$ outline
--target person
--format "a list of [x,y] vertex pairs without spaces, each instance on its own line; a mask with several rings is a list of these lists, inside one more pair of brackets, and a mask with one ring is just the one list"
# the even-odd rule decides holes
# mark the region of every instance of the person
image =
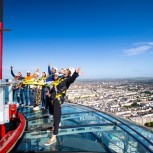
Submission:
[[[54,74],[59,70],[55,67],[52,67],[52,69],[50,68],[50,64],[48,64],[48,76],[46,78],[46,82],[47,88],[52,88],[50,86],[52,82],[54,79]],[[51,106],[52,108],[50,101],[50,97],[49,99],[48,95],[46,95],[46,109],[50,108],[49,109],[49,113],[51,116],[50,111],[52,109]]]
[[[42,105],[42,109],[46,109],[46,86],[44,85],[42,86],[41,95]],[[46,73],[44,72],[42,72],[42,77],[41,78],[44,83],[46,82]]]
[[53,81],[54,77],[53,75],[57,72],[58,69],[56,67],[52,67],[52,69],[50,68],[50,64],[48,64],[48,75],[46,79],[46,83],[47,82]]
[[57,73],[59,73],[59,77],[64,77],[66,69],[65,68],[61,68],[59,72]]
[[[34,107],[35,103],[35,85],[31,85],[25,84],[24,87],[25,100],[26,102],[25,107]],[[25,82],[31,81],[35,79],[37,76],[37,74],[39,70],[39,69],[38,67],[34,74],[32,74],[32,76],[30,71],[27,71],[27,75],[24,79]],[[30,105],[28,105],[28,97],[30,97]],[[28,91],[29,89],[29,93]]]
[[42,109],[45,109],[46,103],[46,91],[45,93],[46,89],[45,91],[46,87],[45,85],[46,81],[46,73],[44,72],[43,71],[41,77],[37,80],[38,84],[36,88],[36,98],[35,102],[36,100],[35,108],[34,106],[33,110],[36,111],[40,109],[40,104],[42,101]]
[[54,86],[55,88],[58,83],[59,85],[59,78],[58,80],[59,76],[59,73],[55,73],[54,76],[54,81],[52,83],[53,88],[51,88],[51,91],[49,87],[47,88],[46,95],[48,101],[49,113],[49,118],[51,118],[52,120],[53,116],[52,118],[53,114],[53,103],[51,102],[54,98],[56,95],[56,91],[54,90]]
[[[45,76],[46,77],[42,76],[41,80],[46,82],[47,86],[50,86],[51,83],[54,79],[54,75],[57,71],[58,69],[56,67],[52,67],[52,69],[50,68],[50,64],[48,64],[48,75],[47,77],[45,71],[44,73],[41,74],[44,75],[45,72]],[[51,107],[51,106],[49,102],[49,98],[47,96],[45,90],[46,92],[46,87],[42,86],[41,95],[42,105],[42,109],[46,108],[47,110],[48,106],[50,111]],[[34,108],[32,109],[35,111],[39,110],[40,108],[40,102],[36,102],[36,104]],[[36,92],[36,95],[39,95],[39,93],[37,94]],[[45,102],[45,106],[44,108],[44,104]]]
[[[57,79],[60,78],[64,78],[66,69],[65,68],[61,68],[59,71],[59,72],[56,73],[52,76],[54,76],[53,81],[54,79],[54,83],[51,85],[56,84]],[[51,116],[54,114],[51,113],[52,107],[51,103],[49,103],[49,113],[50,115],[49,114],[50,118],[53,118]],[[58,76],[58,77],[57,78],[57,76]]]
[[53,113],[52,111],[54,120],[53,128],[52,131],[53,129],[53,134],[49,141],[44,144],[47,146],[51,145],[56,142],[56,138],[58,133],[59,125],[61,118],[61,105],[64,101],[64,98],[66,94],[66,90],[69,88],[72,83],[74,83],[74,82],[79,75],[80,69],[81,68],[77,68],[73,74],[72,75],[71,77],[71,73],[70,69],[66,69],[64,78],[58,78],[58,77],[56,74],[54,77],[54,84],[52,88],[47,94],[51,97],[50,99],[53,106]]
[[[15,86],[13,86],[13,102],[15,98],[15,93],[16,95],[18,104],[22,105],[23,107],[24,104],[23,91],[24,93],[21,83],[20,83]],[[10,67],[11,71],[11,75],[13,76],[15,80],[20,80],[20,81],[24,79],[24,77],[23,77],[21,72],[18,72],[18,74],[16,76],[13,71],[13,66]]]

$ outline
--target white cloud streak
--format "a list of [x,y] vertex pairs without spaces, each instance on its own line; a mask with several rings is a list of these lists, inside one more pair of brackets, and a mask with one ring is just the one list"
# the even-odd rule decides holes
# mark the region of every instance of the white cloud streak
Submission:
[[126,56],[132,56],[144,53],[148,51],[152,48],[153,48],[153,42],[141,42],[133,44],[135,46],[137,46],[129,49],[124,49],[123,51]]

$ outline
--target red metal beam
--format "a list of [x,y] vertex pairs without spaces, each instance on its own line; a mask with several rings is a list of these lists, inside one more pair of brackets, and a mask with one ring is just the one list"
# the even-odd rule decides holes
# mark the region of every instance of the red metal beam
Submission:
[[2,47],[3,43],[3,29],[2,31],[3,27],[3,0],[0,0],[0,81],[2,78],[2,55],[3,57],[2,51],[2,49],[3,45]]
[[[2,50],[3,46],[3,30],[0,30],[0,80],[2,80],[2,58],[3,54]],[[3,24],[4,23],[0,22],[0,29],[3,29]]]

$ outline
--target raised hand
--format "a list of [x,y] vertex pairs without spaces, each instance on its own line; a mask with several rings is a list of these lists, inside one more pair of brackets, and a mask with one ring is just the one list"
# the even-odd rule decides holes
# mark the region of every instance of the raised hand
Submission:
[[36,71],[37,73],[40,69],[40,68],[39,66]]
[[77,67],[79,68],[76,68],[75,72],[76,70],[76,73],[80,73],[81,69],[81,67]]

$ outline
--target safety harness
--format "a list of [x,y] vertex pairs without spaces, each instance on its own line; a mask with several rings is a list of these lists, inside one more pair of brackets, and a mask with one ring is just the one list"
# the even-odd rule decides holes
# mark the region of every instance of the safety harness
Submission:
[[56,96],[55,97],[52,101],[53,103],[54,99],[58,99],[60,103],[62,103],[61,98],[61,97],[65,95],[66,93],[67,88],[65,87],[66,88],[61,88],[63,89],[59,91],[57,88],[58,85],[66,79],[67,78],[58,78],[57,80],[53,81],[53,85],[56,92]]

